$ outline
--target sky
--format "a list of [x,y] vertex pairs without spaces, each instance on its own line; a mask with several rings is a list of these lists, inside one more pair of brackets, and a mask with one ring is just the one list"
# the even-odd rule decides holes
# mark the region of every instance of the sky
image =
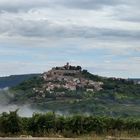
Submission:
[[129,78],[140,78],[140,0],[27,0],[0,0],[0,76],[6,76],[16,74],[41,73],[50,69],[55,66],[61,66],[68,62],[72,65],[79,65],[91,72],[103,76]]

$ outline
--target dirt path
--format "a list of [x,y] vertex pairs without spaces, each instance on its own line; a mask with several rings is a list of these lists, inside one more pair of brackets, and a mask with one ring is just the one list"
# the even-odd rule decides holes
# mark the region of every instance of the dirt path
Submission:
[[140,140],[140,138],[131,138],[119,137],[121,138],[117,137],[112,137],[108,136],[110,137],[106,137],[105,140]]

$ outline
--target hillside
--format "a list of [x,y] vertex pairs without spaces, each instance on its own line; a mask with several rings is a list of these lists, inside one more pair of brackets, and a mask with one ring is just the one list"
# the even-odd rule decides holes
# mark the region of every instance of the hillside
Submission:
[[16,86],[24,81],[29,79],[35,76],[40,75],[38,74],[26,74],[22,75],[13,75],[5,77],[0,77],[0,88],[3,88]]
[[36,108],[44,111],[48,110],[52,110],[56,112],[58,111],[65,114],[72,113],[84,113],[97,115],[118,116],[127,116],[140,117],[140,85],[130,80],[123,79],[117,78],[109,78],[97,76],[90,73],[86,70],[84,70],[79,66],[72,66],[68,64],[61,67],[55,67],[51,69],[51,70],[40,75],[37,75],[25,81],[14,87],[10,88],[10,92],[15,96],[11,98],[10,103],[21,105],[30,104],[32,108]]
[[133,83],[140,84],[140,78],[131,78],[129,79],[135,82]]

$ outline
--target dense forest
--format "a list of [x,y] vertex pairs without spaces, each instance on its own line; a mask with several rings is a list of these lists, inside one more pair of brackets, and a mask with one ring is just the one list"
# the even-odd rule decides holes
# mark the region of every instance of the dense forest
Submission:
[[38,136],[40,137],[45,136],[49,136],[50,134],[54,134],[54,135],[58,134],[65,137],[76,137],[82,135],[91,134],[102,135],[106,135],[119,136],[123,133],[124,133],[128,136],[139,136],[140,132],[140,121],[139,119],[125,118],[120,118],[89,116],[91,115],[78,115],[68,116],[58,115],[52,112],[50,112],[43,114],[33,113],[32,117],[26,118],[28,117],[22,117],[18,116],[18,110],[15,111],[12,111],[8,113],[3,112],[5,113],[0,114],[0,136],[12,136],[25,135]]

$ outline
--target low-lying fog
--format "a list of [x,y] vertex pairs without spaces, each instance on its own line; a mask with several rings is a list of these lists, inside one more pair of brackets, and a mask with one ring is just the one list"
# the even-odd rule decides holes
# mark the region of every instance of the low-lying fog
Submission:
[[[0,89],[0,114],[4,112],[14,111],[18,109],[18,113],[20,116],[27,117],[31,117],[33,113],[44,113],[49,112],[52,110],[47,110],[47,109],[42,111],[38,109],[32,108],[29,104],[21,105],[23,106],[19,105],[11,104],[9,103],[10,99],[14,97],[13,93],[10,93],[8,89],[9,88],[3,88],[5,89]],[[66,115],[70,113],[66,112],[64,112],[58,111],[54,113],[61,115]]]
[[6,106],[8,105],[3,106],[5,105],[0,105],[0,114],[3,112],[16,111],[14,110],[19,109],[18,112],[19,115],[22,116],[27,117],[31,117],[33,113],[37,112],[38,113],[44,113],[38,110],[32,109],[27,105],[22,106],[12,105],[10,105]]
[[9,105],[9,101],[11,97],[12,99],[13,95],[13,94],[9,92],[8,88],[3,88],[5,89],[0,89],[0,114],[3,112],[16,111],[14,110],[18,109],[18,113],[20,116],[31,117],[33,113],[37,112],[38,113],[44,113],[40,111],[41,110],[33,109],[29,106],[31,105],[25,105],[21,106],[15,105]]

